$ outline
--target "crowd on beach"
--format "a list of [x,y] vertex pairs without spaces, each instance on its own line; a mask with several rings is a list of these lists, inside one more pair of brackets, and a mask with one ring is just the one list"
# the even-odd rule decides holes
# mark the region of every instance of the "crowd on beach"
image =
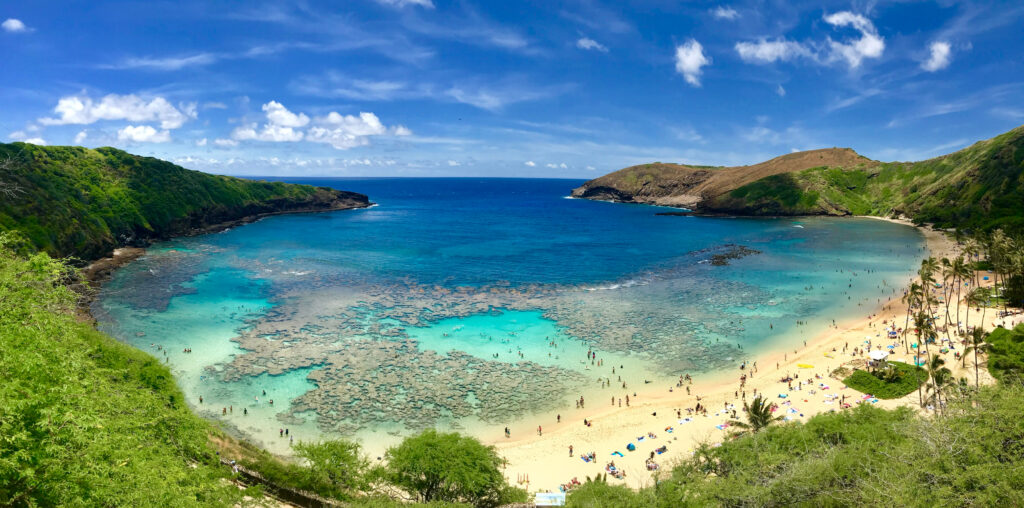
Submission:
[[[633,391],[621,384],[622,393],[610,397],[610,406],[586,417],[588,431],[556,429],[563,438],[550,437],[544,440],[568,442],[570,458],[577,440],[589,448],[595,444],[609,447],[601,454],[592,451],[580,456],[581,464],[568,469],[561,462],[555,474],[585,473],[601,459],[605,459],[605,473],[636,487],[663,467],[655,460],[669,449],[653,432],[630,433],[628,429],[662,427],[671,441],[677,441],[672,459],[678,460],[700,442],[719,441],[734,435],[733,421],[743,421],[753,398],[761,397],[768,402],[770,412],[785,421],[805,419],[820,412],[845,410],[861,403],[891,408],[899,405],[918,406],[917,392],[896,400],[885,400],[846,387],[836,372],[872,368],[889,359],[919,366],[926,364],[925,350],[943,359],[957,377],[968,377],[969,368],[963,354],[968,345],[966,335],[973,326],[1013,326],[1016,313],[990,314],[998,320],[982,323],[985,308],[959,299],[966,309],[952,313],[919,304],[907,312],[907,290],[883,280],[874,298],[877,311],[867,314],[855,323],[837,322],[829,316],[827,334],[800,347],[753,360],[740,360],[733,381],[694,384],[694,376],[687,373],[660,395],[656,390]],[[930,301],[955,304],[958,299],[949,282],[931,282],[926,288]],[[929,310],[930,325],[936,334],[930,339],[921,340],[909,315]],[[512,444],[498,447],[508,456],[525,458],[533,446]],[[981,275],[962,282],[966,287],[992,285]],[[849,272],[848,288],[855,286],[859,272],[870,273],[871,268]],[[556,485],[559,490],[568,491],[579,484],[574,476],[570,481]],[[951,242],[945,240],[945,252],[931,254],[955,257]],[[776,364],[774,373],[762,373],[768,361]],[[598,352],[587,352],[587,362],[595,360]],[[937,410],[935,403],[927,403],[923,411]],[[552,488],[552,484],[534,484],[534,488]],[[655,417],[645,424],[644,413]],[[621,365],[611,373],[621,375]],[[575,408],[583,412],[580,399]],[[519,460],[512,460],[513,467],[519,467]],[[857,305],[868,305],[866,298]],[[705,433],[709,425],[716,430]],[[683,427],[693,432],[680,433]]]

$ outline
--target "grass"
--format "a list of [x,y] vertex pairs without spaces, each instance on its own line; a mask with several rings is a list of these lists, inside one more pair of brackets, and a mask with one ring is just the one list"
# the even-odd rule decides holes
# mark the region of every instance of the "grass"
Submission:
[[988,367],[993,377],[1004,381],[1012,379],[1024,379],[1024,324],[1019,324],[1012,330],[997,328],[986,339],[990,346],[988,352]]
[[897,372],[898,376],[894,382],[888,382],[870,372],[863,370],[857,370],[842,381],[845,385],[863,393],[872,395],[880,399],[897,399],[916,391],[919,385],[927,380],[927,372],[922,368],[899,362],[886,362]]

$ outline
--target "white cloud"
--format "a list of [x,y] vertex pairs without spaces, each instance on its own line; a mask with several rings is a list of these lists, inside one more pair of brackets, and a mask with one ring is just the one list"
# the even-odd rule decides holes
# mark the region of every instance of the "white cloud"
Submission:
[[701,68],[711,63],[711,59],[704,54],[702,45],[694,39],[691,39],[685,43],[676,47],[675,61],[676,59],[675,67],[677,71],[682,74],[687,82],[694,86],[700,87],[700,76],[702,72]]
[[608,52],[608,48],[594,40],[587,37],[582,37],[576,41],[576,45],[578,48],[586,50],[596,50],[602,52]]
[[779,84],[776,89],[775,93],[781,97],[784,97],[787,93],[784,87],[780,84]]
[[134,57],[125,59],[118,63],[100,66],[101,68],[108,69],[145,69],[167,71],[179,70],[185,67],[207,65],[214,63],[218,60],[218,56],[210,53],[198,53],[200,54],[182,56],[168,57]]
[[800,43],[783,39],[773,40],[762,39],[756,42],[737,42],[734,47],[741,59],[749,63],[771,63],[777,61],[788,61],[798,57],[811,56],[810,51]]
[[238,141],[231,139],[227,139],[219,138],[214,140],[214,144],[218,146],[225,147],[234,147],[238,145]]
[[716,18],[721,19],[734,20],[738,18],[739,14],[736,10],[731,7],[725,6],[719,6],[709,12]]
[[523,164],[529,167],[535,167],[536,165],[537,164],[533,161],[527,161]]
[[417,5],[426,8],[432,9],[435,7],[431,0],[376,0],[379,4],[400,8],[412,5]]
[[73,142],[77,145],[81,145],[87,138],[88,134],[87,130],[83,130],[78,132],[74,138]]
[[189,119],[195,117],[195,104],[179,105],[182,109],[178,109],[163,97],[156,97],[148,100],[133,94],[124,95],[110,94],[96,101],[86,95],[61,97],[53,111],[58,114],[59,118],[42,118],[38,121],[45,125],[89,124],[102,120],[126,120],[132,122],[159,122],[162,129],[175,129],[180,127]]
[[170,141],[170,134],[168,130],[158,130],[148,125],[133,126],[129,125],[117,131],[118,140],[122,141],[137,142],[162,143]]
[[564,163],[557,164],[553,163],[549,163],[545,165],[547,166],[546,167],[554,169],[566,169],[569,167]]
[[[294,113],[277,101],[270,101],[262,106],[267,122],[261,126],[256,123],[243,124],[233,130],[230,137],[234,142],[249,140],[273,142],[297,142],[302,140],[319,143],[326,143],[338,149],[345,149],[368,145],[372,136],[390,135],[397,136],[409,136],[413,134],[411,130],[401,125],[386,127],[374,113],[363,112],[356,116],[330,112],[325,116],[312,119],[304,113]],[[214,140],[215,144],[226,146],[221,140]]]
[[266,117],[269,122],[275,126],[288,127],[302,127],[309,123],[309,117],[301,113],[297,115],[286,108],[281,104],[275,101],[270,101],[262,106],[262,110],[266,113]]
[[369,137],[387,134],[388,130],[374,113],[361,112],[358,117],[353,115],[342,115],[336,112],[330,112],[327,116],[316,119],[317,125],[308,129],[307,134],[307,141],[327,143],[337,149],[347,149],[355,147],[369,145]]
[[596,170],[597,169],[593,166],[588,165],[587,167],[586,165],[586,169],[592,171]]
[[873,23],[864,16],[847,11],[843,11],[824,16],[824,21],[835,27],[841,27],[850,26],[860,32],[861,38],[848,43],[838,42],[829,38],[828,42],[831,49],[829,60],[845,60],[852,70],[859,67],[864,58],[879,58],[885,50],[885,40],[879,35]]
[[47,145],[46,141],[39,137],[38,136],[32,137],[24,131],[14,131],[9,134],[9,138],[15,141],[20,141],[31,144],[40,145]]
[[195,141],[195,145],[199,147],[203,147],[207,145],[208,141],[208,139],[206,138],[202,138]]
[[7,18],[4,22],[0,23],[0,27],[5,31],[11,33],[19,33],[28,32],[29,29],[21,20],[13,18]]
[[456,167],[460,166],[460,163],[458,161],[452,160],[448,160],[447,162],[448,166],[455,167]]
[[227,109],[227,105],[221,102],[206,102],[202,104],[202,109]]
[[951,56],[951,46],[948,42],[942,41],[935,41],[930,46],[930,57],[921,63],[921,68],[926,71],[933,72],[946,68],[950,64]]

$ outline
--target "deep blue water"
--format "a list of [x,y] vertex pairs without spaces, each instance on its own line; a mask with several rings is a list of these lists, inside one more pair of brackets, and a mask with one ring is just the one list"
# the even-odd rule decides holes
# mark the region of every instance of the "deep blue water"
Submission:
[[[266,445],[283,422],[305,432],[401,432],[431,424],[486,425],[557,409],[571,393],[590,393],[596,379],[609,374],[584,362],[588,350],[626,367],[623,379],[635,383],[730,367],[769,344],[806,339],[822,331],[830,320],[865,314],[906,280],[923,255],[921,235],[912,228],[874,220],[849,218],[757,219],[656,216],[659,208],[565,198],[580,179],[284,179],[366,193],[376,205],[370,209],[276,216],[222,233],[179,239],[154,246],[146,257],[120,270],[104,289],[96,308],[105,329],[125,341],[166,357],[190,397],[206,394],[210,418],[223,418]],[[718,267],[706,262],[730,243],[761,251]],[[217,408],[250,406],[250,418],[222,417]],[[279,401],[273,406],[254,400],[264,389]]]

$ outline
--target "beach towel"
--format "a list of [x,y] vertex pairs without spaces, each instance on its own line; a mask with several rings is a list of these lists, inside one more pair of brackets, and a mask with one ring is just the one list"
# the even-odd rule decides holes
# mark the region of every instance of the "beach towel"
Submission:
[[678,424],[682,425],[688,423],[692,422],[691,418],[688,417],[684,419],[678,421]]
[[729,426],[728,422],[718,425],[716,425],[716,428],[720,430],[723,430]]
[[781,392],[778,396],[778,398],[786,398],[789,396],[786,394],[781,394]]

